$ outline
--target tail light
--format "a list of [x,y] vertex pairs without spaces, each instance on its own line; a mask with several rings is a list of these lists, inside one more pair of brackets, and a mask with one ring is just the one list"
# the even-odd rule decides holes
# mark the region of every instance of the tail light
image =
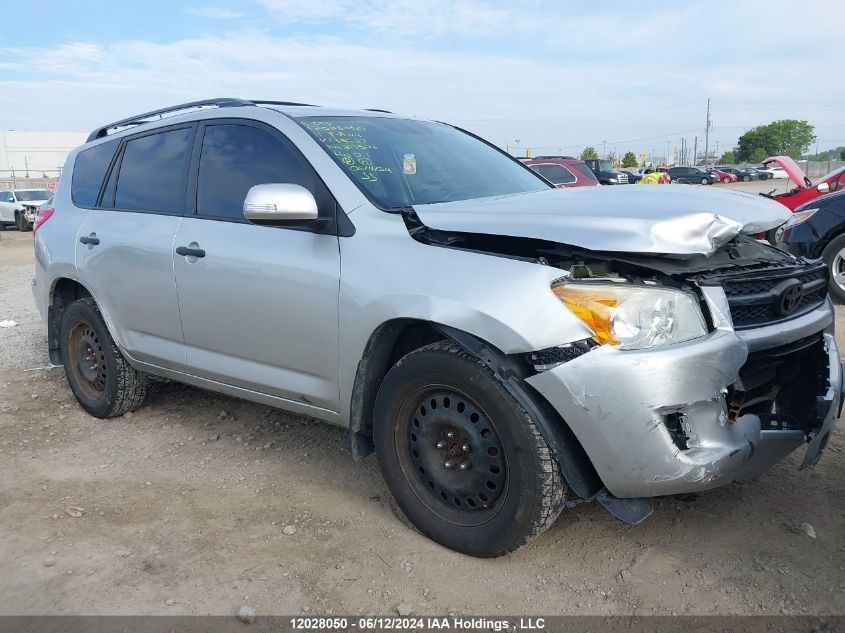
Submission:
[[43,209],[39,211],[34,222],[33,229],[33,237],[42,224],[43,225],[53,214],[55,209],[53,207],[49,207]]

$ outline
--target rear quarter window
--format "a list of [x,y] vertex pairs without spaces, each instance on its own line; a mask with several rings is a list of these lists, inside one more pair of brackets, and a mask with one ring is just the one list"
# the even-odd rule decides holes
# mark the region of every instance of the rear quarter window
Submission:
[[76,158],[73,169],[71,192],[72,199],[75,205],[85,207],[91,207],[95,206],[103,180],[119,143],[116,139],[81,151]]

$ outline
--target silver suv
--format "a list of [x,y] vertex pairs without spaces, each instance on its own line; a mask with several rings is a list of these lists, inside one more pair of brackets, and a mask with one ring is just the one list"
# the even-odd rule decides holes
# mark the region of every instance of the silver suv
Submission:
[[34,295],[47,324],[50,359],[64,365],[69,385],[82,407],[96,417],[114,417],[141,406],[151,383],[165,377],[324,420],[347,428],[356,459],[375,452],[387,484],[402,510],[424,534],[451,548],[480,557],[505,554],[533,540],[568,506],[595,499],[623,521],[640,522],[652,512],[651,497],[700,491],[757,475],[803,445],[805,466],[818,461],[840,407],[842,380],[824,264],[796,258],[750,237],[785,222],[788,210],[759,196],[694,187],[618,187],[560,190],[494,146],[453,126],[374,111],[345,111],[287,103],[216,99],[148,113],[99,128],[69,158],[52,204],[36,218]]

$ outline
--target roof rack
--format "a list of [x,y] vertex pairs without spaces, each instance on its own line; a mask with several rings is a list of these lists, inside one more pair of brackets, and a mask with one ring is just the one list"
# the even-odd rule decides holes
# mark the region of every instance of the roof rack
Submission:
[[216,98],[186,103],[148,112],[117,121],[95,129],[88,137],[86,143],[94,140],[108,136],[109,131],[119,128],[148,123],[152,117],[163,118],[162,115],[186,110],[197,109],[205,107],[216,107],[220,108],[253,105],[253,102],[234,98]]
[[255,105],[269,105],[292,106],[317,107],[312,104],[284,101],[262,100],[250,100],[249,103]]
[[374,108],[365,108],[364,111],[377,112],[384,113],[393,114],[392,112],[384,109]]

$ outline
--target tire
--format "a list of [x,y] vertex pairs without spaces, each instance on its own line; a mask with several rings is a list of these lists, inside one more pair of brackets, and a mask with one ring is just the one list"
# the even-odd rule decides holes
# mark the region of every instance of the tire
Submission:
[[15,215],[15,224],[17,228],[21,232],[26,232],[26,222],[22,213],[16,212]]
[[472,556],[493,557],[507,554],[532,541],[553,523],[563,506],[566,494],[559,467],[533,421],[486,365],[451,341],[435,343],[409,353],[390,369],[379,390],[375,405],[373,435],[380,468],[388,487],[405,515],[424,535],[449,548]]
[[711,184],[711,183],[710,179],[706,178],[702,178],[700,182],[701,185],[706,185]]
[[147,382],[142,374],[130,365],[117,348],[94,300],[89,297],[74,301],[66,310],[61,321],[60,342],[66,377],[73,393],[82,407],[93,416],[100,418],[112,418],[134,410],[142,405],[147,394]]
[[729,184],[730,182],[730,178],[726,177],[725,176],[722,180],[722,183],[725,184]]
[[845,234],[841,234],[834,238],[825,248],[823,252],[822,257],[827,265],[830,276],[828,290],[831,297],[839,303],[845,303]]

